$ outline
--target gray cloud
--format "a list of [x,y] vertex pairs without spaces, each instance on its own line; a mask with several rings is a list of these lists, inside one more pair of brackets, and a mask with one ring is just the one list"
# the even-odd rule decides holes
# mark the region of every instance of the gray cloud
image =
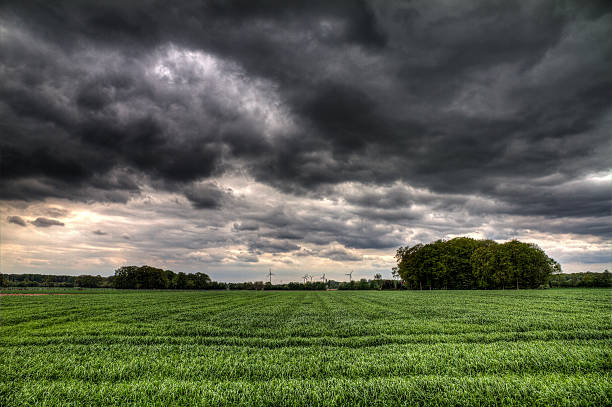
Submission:
[[64,226],[64,223],[57,220],[43,217],[39,217],[32,221],[30,223],[37,227],[48,228],[46,227],[57,226]]
[[65,209],[61,208],[53,207],[48,207],[44,212],[46,216],[47,215],[53,218],[58,218],[67,216],[69,213],[69,211]]
[[344,262],[349,261],[347,262],[358,261],[363,260],[363,256],[358,255],[347,251],[341,248],[332,248],[330,249],[325,249],[320,251],[317,256],[321,257],[328,258],[335,261]]
[[9,223],[17,224],[17,225],[25,227],[26,225],[26,221],[22,218],[19,216],[9,216],[8,215],[7,220]]
[[241,221],[243,222],[233,224],[233,229],[236,231],[255,231],[259,229],[259,226],[257,222],[253,221]]
[[252,263],[256,263],[259,261],[257,256],[253,254],[243,254],[236,257],[236,259],[240,262]]
[[96,230],[91,233],[95,234],[93,235],[104,236],[109,234],[100,230]]
[[249,243],[249,249],[255,253],[283,253],[295,251],[300,249],[300,246],[294,244],[286,241],[282,241],[263,238],[259,238]]
[[212,183],[204,183],[206,184],[193,185],[186,189],[185,190],[185,195],[196,209],[216,209],[222,206],[224,202],[231,198],[231,191],[223,190],[216,184]]

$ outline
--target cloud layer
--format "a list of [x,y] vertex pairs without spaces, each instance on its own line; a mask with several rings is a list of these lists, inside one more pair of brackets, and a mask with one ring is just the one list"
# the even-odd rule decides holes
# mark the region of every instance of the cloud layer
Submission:
[[[65,233],[75,212],[92,212],[82,226],[89,239],[107,240],[104,244],[130,250],[130,260],[144,262],[154,250],[160,259],[184,261],[184,267],[215,264],[241,269],[265,261],[313,268],[361,262],[370,270],[386,269],[396,246],[464,234],[501,239],[521,237],[558,251],[566,264],[609,263],[609,254],[601,251],[610,238],[609,124],[611,117],[612,9],[596,2],[469,2],[450,6],[437,1],[385,2],[270,2],[130,2],[84,6],[66,1],[50,5],[9,1],[0,6],[0,67],[1,167],[0,192],[9,227],[38,226],[65,225]],[[94,219],[103,215],[126,221],[114,232]],[[16,252],[33,243],[24,238],[9,242]],[[571,242],[583,242],[584,252],[569,249]],[[51,250],[40,258],[53,264]]]

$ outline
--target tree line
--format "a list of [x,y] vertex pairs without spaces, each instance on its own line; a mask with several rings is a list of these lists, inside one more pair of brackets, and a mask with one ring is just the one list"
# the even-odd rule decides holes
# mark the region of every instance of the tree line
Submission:
[[558,274],[552,275],[549,283],[551,287],[556,288],[561,287],[565,288],[574,287],[612,287],[612,273],[605,269],[604,272],[586,272],[578,273]]
[[212,281],[208,275],[200,272],[194,273],[182,273],[144,265],[142,266],[123,266],[114,271],[114,275],[107,277],[87,275],[74,276],[33,274],[0,274],[0,284],[5,287],[58,287],[135,289],[192,289],[196,290],[213,289],[244,290],[325,290],[329,289],[352,290],[385,289],[398,289],[403,287],[398,280],[383,280],[380,274],[375,275],[373,280],[362,279],[358,281],[340,282],[333,280],[320,281],[292,282],[280,284],[265,283],[261,281],[230,283]]
[[532,288],[547,287],[553,273],[561,273],[561,268],[558,262],[549,257],[537,245],[513,240],[502,244],[489,240],[480,240],[464,237],[460,237],[446,241],[439,240],[432,243],[401,247],[396,252],[397,265],[392,272],[399,274],[409,289],[479,289]]
[[265,283],[261,281],[233,283],[215,282],[205,273],[190,274],[146,266],[127,266],[117,269],[114,276],[107,277],[86,275],[74,276],[34,274],[0,274],[0,287],[56,287],[142,289],[180,289],[279,290],[325,290],[329,289],[348,290],[438,289],[510,288],[567,287],[612,287],[612,275],[607,269],[602,273],[593,272],[561,274],[559,264],[548,257],[536,246],[514,241],[500,244],[490,241],[482,241],[467,238],[466,237],[397,249],[398,266],[392,271],[403,280],[383,279],[379,273],[371,280],[363,278],[355,281],[341,282],[332,280],[309,282],[290,282],[282,284]]
[[85,281],[93,280],[96,281],[96,287],[111,287],[109,277],[93,276],[82,276],[54,275],[36,274],[0,274],[0,285],[4,287],[66,287],[70,288],[75,287],[86,287]]

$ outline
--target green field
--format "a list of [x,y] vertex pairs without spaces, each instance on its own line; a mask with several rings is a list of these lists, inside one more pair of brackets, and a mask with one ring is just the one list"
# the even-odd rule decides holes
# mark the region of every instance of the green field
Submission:
[[612,342],[610,289],[562,289],[558,290],[454,291],[221,292],[86,291],[77,295],[2,296],[0,302],[0,406],[46,405],[283,405],[287,406],[378,405],[612,405]]

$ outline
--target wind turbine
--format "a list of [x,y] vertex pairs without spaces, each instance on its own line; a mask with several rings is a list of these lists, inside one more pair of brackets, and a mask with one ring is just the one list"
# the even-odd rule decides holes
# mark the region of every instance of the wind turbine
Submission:
[[269,273],[266,274],[268,275],[270,284],[272,284],[272,276],[274,275],[271,271],[271,267],[269,270]]
[[349,276],[350,282],[352,282],[352,277],[353,271],[352,269],[350,273],[346,273],[345,275]]
[[309,276],[308,274],[305,275],[301,278],[304,280],[304,284],[306,284],[306,282]]
[[327,283],[326,276],[324,272],[320,278],[322,280],[326,283]]

